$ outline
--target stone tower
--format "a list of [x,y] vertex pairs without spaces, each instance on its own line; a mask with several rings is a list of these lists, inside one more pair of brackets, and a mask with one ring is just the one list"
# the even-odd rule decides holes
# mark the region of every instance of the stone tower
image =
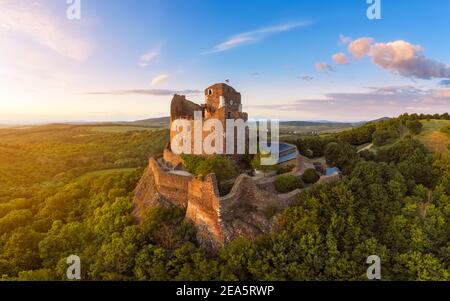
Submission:
[[[186,119],[191,121],[191,130],[194,126],[194,112],[201,112],[203,118],[203,122],[209,119],[218,119],[222,124],[224,131],[226,131],[226,120],[231,119],[235,120],[240,119],[247,121],[248,117],[247,113],[242,112],[241,94],[232,87],[224,83],[217,83],[205,89],[205,103],[200,106],[186,99],[185,95],[175,95],[171,104],[171,113],[170,120],[172,129],[172,121],[179,119]],[[171,130],[171,139],[177,133]],[[225,135],[224,137],[224,148],[226,148]],[[203,138],[209,133],[203,132]],[[193,145],[193,140],[191,144]]]
[[228,85],[223,83],[219,83],[211,86],[206,89],[205,88],[206,110],[205,118],[216,118],[224,122],[227,119],[238,119],[240,118],[246,120],[247,118],[247,114],[242,112],[241,95],[235,89]]

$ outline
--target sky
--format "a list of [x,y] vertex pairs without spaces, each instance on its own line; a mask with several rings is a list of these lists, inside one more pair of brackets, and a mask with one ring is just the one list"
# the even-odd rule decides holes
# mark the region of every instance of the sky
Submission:
[[29,123],[73,121],[127,121],[168,116],[173,93],[186,94],[188,98],[199,103],[204,102],[203,90],[212,84],[229,80],[231,85],[241,93],[244,109],[253,118],[268,118],[286,120],[312,120],[357,121],[396,116],[402,113],[442,113],[450,110],[450,0],[381,0],[381,19],[371,21],[366,14],[369,4],[364,0],[299,0],[295,1],[269,0],[80,0],[80,20],[67,17],[68,0],[0,0],[0,123]]

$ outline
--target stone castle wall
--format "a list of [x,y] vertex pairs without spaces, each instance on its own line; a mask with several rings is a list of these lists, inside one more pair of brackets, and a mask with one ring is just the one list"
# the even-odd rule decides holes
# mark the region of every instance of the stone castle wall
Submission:
[[[186,219],[192,222],[197,229],[197,239],[205,247],[211,249],[217,249],[240,236],[250,239],[262,234],[270,232],[273,224],[262,214],[268,206],[275,206],[282,208],[291,205],[302,191],[298,189],[286,194],[277,194],[263,188],[267,183],[263,184],[244,174],[240,175],[236,180],[233,187],[228,195],[221,197],[218,190],[217,180],[214,174],[210,174],[202,181],[190,176],[176,174],[160,164],[161,157],[150,159],[146,178],[141,179],[135,193],[134,206],[142,213],[147,206],[158,204],[165,206],[169,203],[186,209]],[[330,183],[338,181],[340,177],[336,175],[331,177],[322,177],[319,183]],[[176,155],[169,157],[175,159]]]
[[170,144],[167,144],[163,151],[163,157],[164,161],[171,165],[174,168],[180,167],[180,166],[184,165],[184,161],[180,156],[173,153],[170,148]]
[[181,118],[188,119],[193,119],[194,117],[194,112],[198,111],[202,111],[202,107],[199,105],[191,101],[187,100],[185,95],[179,95],[175,94],[173,98],[171,106],[171,113],[170,111],[171,117],[171,121]]
[[151,158],[149,162],[149,166],[152,171],[154,175],[154,179],[157,189],[160,194],[174,203],[179,206],[186,208],[188,199],[188,189],[189,183],[192,179],[192,177],[186,176],[177,175],[164,170],[157,161],[156,158]]
[[[151,178],[152,184],[141,180],[136,190],[135,198],[133,202],[135,207],[141,207],[139,211],[144,211],[145,204],[155,205],[155,202],[148,202],[153,198],[152,194],[158,194],[165,200],[177,206],[186,207],[186,218],[192,222],[197,229],[197,237],[200,243],[208,248],[217,249],[242,234],[236,228],[236,221],[247,219],[250,213],[256,208],[261,208],[268,204],[276,202],[276,195],[261,190],[251,178],[242,174],[236,181],[230,193],[224,197],[220,197],[217,181],[214,174],[210,174],[202,181],[190,176],[179,175],[161,166],[160,162],[161,158],[150,158],[147,181]],[[243,236],[250,238],[256,234],[264,233],[265,229],[246,231]],[[238,225],[247,224],[247,222]]]
[[187,219],[194,223],[198,231],[197,238],[201,244],[215,248],[224,244],[223,228],[221,222],[221,206],[219,193],[216,178],[214,174],[210,174],[202,181],[195,179],[189,182],[188,203],[186,214]]

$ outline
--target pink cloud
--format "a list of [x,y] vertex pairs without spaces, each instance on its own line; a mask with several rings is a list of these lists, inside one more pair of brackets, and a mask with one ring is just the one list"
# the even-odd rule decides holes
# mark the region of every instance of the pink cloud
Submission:
[[375,41],[371,38],[367,37],[363,37],[353,41],[349,44],[348,49],[351,54],[357,59],[361,59],[366,55],[369,53],[371,44]]
[[450,98],[450,89],[440,89],[442,90],[437,90],[433,91],[433,96],[439,98]]
[[[396,74],[407,77],[423,79],[442,78],[450,78],[450,65],[438,61],[427,57],[423,53],[423,48],[419,45],[415,45],[409,42],[402,40],[398,40],[390,42],[386,42],[374,43],[374,39],[370,37],[362,37],[350,42],[348,49],[349,53],[356,59],[361,59],[366,56],[371,58],[372,62],[382,68]],[[348,57],[343,53],[333,54],[333,59],[336,64],[346,64],[350,63]],[[342,35],[339,38],[348,42],[349,39]],[[442,83],[446,83],[444,80]]]
[[337,64],[342,65],[346,65],[350,63],[350,59],[349,58],[346,54],[342,53],[337,53],[332,56],[333,61]]
[[[268,105],[262,104],[250,107],[260,110],[275,112],[294,112],[297,114],[309,114],[312,116],[320,116],[321,119],[336,120],[350,119],[355,120],[367,120],[374,119],[386,116],[394,117],[406,112],[411,113],[441,113],[448,112],[450,103],[450,89],[447,90],[437,91],[406,85],[408,86],[399,86],[367,87],[366,91],[352,92],[345,92],[327,93],[317,98],[304,98],[299,100]],[[329,106],[333,106],[331,110]]]
[[386,43],[378,43],[371,46],[367,56],[372,58],[373,63],[396,74],[408,77],[412,77],[424,79],[437,78],[446,78],[450,77],[450,66],[432,59],[425,57],[422,51],[422,47],[419,45],[414,45],[408,42],[402,40]]
[[325,72],[326,73],[333,72],[335,71],[333,67],[332,66],[328,64],[323,62],[320,62],[315,64],[315,67],[317,71]]

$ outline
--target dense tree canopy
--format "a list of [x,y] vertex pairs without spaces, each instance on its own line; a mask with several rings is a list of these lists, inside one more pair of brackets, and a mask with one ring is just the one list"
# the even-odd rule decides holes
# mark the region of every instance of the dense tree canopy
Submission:
[[[379,129],[393,128],[403,131],[392,122],[381,125],[372,125],[323,138],[315,136],[309,143],[314,153],[325,154],[328,161],[345,169],[345,178],[336,184],[316,185],[302,193],[295,204],[278,213],[276,231],[251,241],[239,238],[217,253],[209,253],[201,249],[196,241],[195,229],[184,217],[183,209],[154,207],[147,210],[143,223],[136,225],[132,217],[132,192],[147,163],[148,156],[160,152],[167,138],[167,131],[145,131],[114,134],[94,134],[78,129],[49,129],[44,139],[34,132],[3,140],[0,151],[9,157],[0,156],[0,272],[4,279],[37,280],[66,279],[66,257],[74,253],[82,259],[82,277],[86,280],[358,280],[366,280],[367,257],[374,254],[381,257],[383,280],[450,280],[450,154],[432,154],[417,140],[405,137],[380,149],[356,154],[356,146],[372,142],[372,135]],[[216,167],[227,171],[225,163],[217,159]]]
[[293,175],[281,175],[276,178],[275,182],[275,186],[276,190],[280,193],[286,193],[294,190],[299,188],[303,188],[304,184],[301,179],[297,176]]
[[409,130],[411,134],[416,135],[420,134],[422,130],[423,126],[423,124],[418,120],[407,120],[405,124],[408,129]]
[[305,171],[302,176],[302,180],[306,183],[309,184],[313,184],[317,182],[320,178],[320,176],[316,171],[315,169],[311,168],[306,170]]
[[351,172],[354,167],[355,163],[357,160],[357,155],[356,148],[348,143],[340,141],[338,142],[333,142],[327,145],[325,152],[325,157],[326,161],[329,166],[339,167],[343,171],[347,173]]

